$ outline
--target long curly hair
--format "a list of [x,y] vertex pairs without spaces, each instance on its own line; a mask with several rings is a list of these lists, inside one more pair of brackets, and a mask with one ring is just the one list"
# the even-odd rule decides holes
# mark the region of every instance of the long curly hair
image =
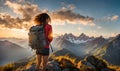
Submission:
[[51,20],[50,16],[46,13],[42,13],[37,15],[36,15],[34,19],[34,22],[37,24],[35,25],[47,24],[51,22]]

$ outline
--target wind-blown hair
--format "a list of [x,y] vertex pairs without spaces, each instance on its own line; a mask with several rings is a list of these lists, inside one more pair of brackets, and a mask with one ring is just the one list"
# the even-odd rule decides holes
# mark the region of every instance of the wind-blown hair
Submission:
[[51,20],[50,16],[46,13],[43,13],[36,15],[34,19],[34,22],[37,24],[35,25],[47,24],[50,22],[51,22]]

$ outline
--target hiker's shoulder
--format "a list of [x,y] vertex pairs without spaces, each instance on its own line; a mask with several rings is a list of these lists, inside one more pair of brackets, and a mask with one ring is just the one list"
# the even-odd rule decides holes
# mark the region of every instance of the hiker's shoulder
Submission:
[[46,24],[47,29],[48,28],[52,28],[53,27],[49,24]]
[[51,24],[46,24],[46,26],[51,27]]

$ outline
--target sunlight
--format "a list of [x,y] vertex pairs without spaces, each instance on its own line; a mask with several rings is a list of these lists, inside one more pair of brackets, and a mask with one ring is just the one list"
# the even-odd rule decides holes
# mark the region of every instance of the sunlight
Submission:
[[7,38],[12,38],[10,37],[19,38],[23,38],[24,39],[28,37],[28,31],[25,31],[25,29],[20,29],[12,28],[14,29],[4,28],[0,28],[0,37]]

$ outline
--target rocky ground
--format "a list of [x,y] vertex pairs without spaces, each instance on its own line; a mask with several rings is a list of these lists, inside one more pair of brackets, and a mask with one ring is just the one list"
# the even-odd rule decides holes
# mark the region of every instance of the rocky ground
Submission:
[[[69,58],[69,59],[66,57],[60,57],[61,59],[52,60],[48,62],[47,69],[46,71],[117,71],[115,69],[109,68],[107,64],[103,61],[99,59],[95,58],[97,57],[91,56],[86,57],[84,60],[82,60],[80,61],[76,63],[75,63],[74,59],[73,61],[70,60],[73,60]],[[18,71],[34,71],[35,69],[35,63],[31,64],[31,66],[27,69],[23,69]],[[41,69],[40,71],[42,71]]]

